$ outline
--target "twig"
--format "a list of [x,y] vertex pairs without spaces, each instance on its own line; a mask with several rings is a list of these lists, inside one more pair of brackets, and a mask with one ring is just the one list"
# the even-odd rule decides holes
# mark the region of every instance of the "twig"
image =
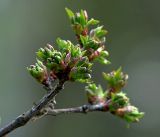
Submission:
[[81,113],[86,114],[87,112],[102,111],[108,111],[108,106],[110,102],[110,100],[107,101],[107,102],[99,104],[93,105],[91,105],[89,104],[77,107],[70,108],[58,109],[49,110],[47,114],[46,115],[56,116],[62,114],[78,113]]
[[0,137],[2,137],[7,134],[11,132],[17,128],[23,126],[27,123],[39,113],[59,92],[61,89],[62,91],[65,81],[66,80],[61,80],[55,87],[54,89],[50,90],[50,92],[43,97],[39,102],[39,103],[31,108],[31,109],[24,113],[20,115],[14,120],[4,127],[0,129]]

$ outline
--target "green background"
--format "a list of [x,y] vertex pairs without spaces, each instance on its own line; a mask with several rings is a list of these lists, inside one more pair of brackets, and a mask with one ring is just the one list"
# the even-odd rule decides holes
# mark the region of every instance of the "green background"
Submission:
[[[129,129],[125,127],[128,125],[120,119],[108,113],[90,113],[86,115],[81,114],[63,115],[55,117],[46,117],[35,122],[29,123],[24,127],[18,129],[10,134],[9,137],[115,137],[119,136],[128,137],[160,137],[160,92],[159,88],[160,84],[160,17],[160,0],[74,0],[0,0],[0,105],[1,127],[9,122],[17,116],[28,109],[46,93],[43,88],[26,72],[26,67],[35,62],[35,53],[40,47],[44,47],[47,43],[54,44],[57,37],[72,40],[75,44],[74,34],[70,27],[70,23],[63,8],[67,7],[77,11],[81,9],[86,9],[90,17],[93,17],[100,20],[101,22],[109,32],[106,45],[110,55],[109,59],[113,64],[105,66],[96,63],[93,70],[95,83],[101,83],[105,89],[106,84],[101,75],[102,70],[108,72],[121,66],[126,73],[128,73],[130,78],[127,87],[124,89],[134,105],[146,113],[145,117],[137,124],[131,124]],[[65,90],[58,95],[57,100],[57,107],[64,107],[77,106],[86,103],[86,98],[84,90],[84,84],[76,83],[67,83]]]

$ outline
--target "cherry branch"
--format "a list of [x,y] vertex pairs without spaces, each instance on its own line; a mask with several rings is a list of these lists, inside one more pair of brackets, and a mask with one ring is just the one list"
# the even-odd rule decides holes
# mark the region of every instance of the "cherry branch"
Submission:
[[99,111],[103,111],[101,112],[106,111],[104,112],[108,111],[108,107],[110,102],[110,100],[109,100],[104,103],[92,105],[91,104],[87,104],[82,106],[69,108],[57,109],[49,110],[47,114],[46,115],[56,116],[62,114],[78,113],[83,113],[85,114],[89,112]]
[[[27,68],[30,74],[40,83],[45,86],[45,88],[48,92],[40,101],[29,110],[19,116],[14,120],[4,127],[0,129],[0,137],[4,136],[19,127],[26,125],[29,121],[37,119],[47,115],[55,116],[57,115],[69,113],[84,113],[96,111],[101,111],[106,112],[108,111],[113,114],[120,117],[128,122],[136,122],[143,117],[144,113],[139,111],[137,107],[131,105],[129,98],[123,93],[122,88],[127,84],[128,75],[123,73],[121,68],[115,70],[110,73],[103,73],[104,78],[106,79],[108,88],[104,90],[100,85],[97,86],[92,80],[92,74],[91,76],[93,61],[97,61],[101,63],[106,65],[110,63],[107,58],[109,54],[107,50],[105,50],[105,35],[107,34],[107,30],[104,29],[103,26],[99,26],[99,21],[94,19],[93,18],[89,19],[86,11],[82,10],[77,13],[73,13],[70,9],[66,8],[67,13],[71,22],[71,25],[77,37],[79,44],[74,45],[71,41],[67,40],[67,41],[60,38],[57,38],[56,42],[58,47],[58,51],[48,43],[46,47],[40,49],[36,52],[37,56],[37,62],[33,65],[31,65]],[[77,107],[60,109],[55,109],[54,106],[55,104],[53,100],[54,98],[63,88],[65,81],[77,81],[83,83],[88,83],[88,86],[86,86],[86,93],[88,101],[87,105]],[[53,88],[51,83],[56,80],[59,80],[58,84]],[[96,28],[89,30],[90,25],[98,25]]]
[[24,113],[20,115],[14,120],[4,127],[0,129],[0,137],[2,137],[11,132],[17,128],[21,127],[28,123],[32,118],[36,117],[36,115],[38,115],[45,106],[60,92],[63,88],[65,81],[66,80],[61,80],[55,87],[54,89],[50,89],[52,90],[42,98],[37,105],[33,106],[31,109]]

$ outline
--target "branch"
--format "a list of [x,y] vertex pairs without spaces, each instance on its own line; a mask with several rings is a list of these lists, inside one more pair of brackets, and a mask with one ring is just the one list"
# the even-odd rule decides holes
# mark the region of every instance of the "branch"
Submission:
[[62,114],[78,113],[82,113],[86,114],[87,112],[102,111],[106,111],[104,112],[108,111],[108,108],[110,101],[109,99],[107,102],[99,104],[93,105],[89,104],[77,107],[70,108],[58,109],[49,110],[47,114],[46,115],[56,116]]
[[62,91],[65,81],[66,80],[61,80],[55,87],[55,88],[50,90],[50,92],[43,97],[39,102],[39,103],[31,108],[31,109],[24,113],[20,115],[14,120],[4,127],[0,129],[0,137],[2,137],[7,134],[11,132],[17,128],[25,125],[26,124],[33,118],[40,113],[40,112],[54,97],[58,94],[61,89]]

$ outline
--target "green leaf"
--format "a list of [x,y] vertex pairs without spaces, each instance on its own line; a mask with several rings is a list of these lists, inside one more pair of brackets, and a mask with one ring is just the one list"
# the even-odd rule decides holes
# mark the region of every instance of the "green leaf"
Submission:
[[71,12],[73,11],[68,8],[65,8],[66,11],[70,19],[71,19],[75,16],[73,12]]
[[46,59],[52,57],[53,54],[55,50],[54,49],[51,45],[47,44],[48,45],[44,48],[41,48],[37,51],[39,52],[36,52],[37,57],[44,61],[48,60]]
[[87,22],[87,26],[93,25],[97,25],[99,22],[99,21],[92,18]]
[[57,38],[57,40],[56,41],[58,46],[60,50],[68,50],[69,46],[68,48],[68,44],[67,41],[60,39],[62,38]]
[[81,10],[80,15],[80,23],[84,28],[85,26],[87,21],[85,17],[84,12],[85,11]]
[[102,56],[100,56],[95,59],[95,60],[100,62],[102,64],[107,65],[111,64],[111,62],[107,60],[107,59]]
[[134,106],[127,106],[125,110],[127,111],[124,112],[124,116],[122,118],[126,120],[128,122],[138,122],[140,118],[141,119],[144,115],[144,112],[139,112],[138,108],[137,108]]
[[94,34],[94,37],[96,37],[100,39],[100,38],[104,37],[107,33],[108,31],[103,29],[103,26],[100,26],[92,30]]
[[85,46],[89,39],[89,37],[87,36],[80,35],[80,39],[83,45],[84,46]]

